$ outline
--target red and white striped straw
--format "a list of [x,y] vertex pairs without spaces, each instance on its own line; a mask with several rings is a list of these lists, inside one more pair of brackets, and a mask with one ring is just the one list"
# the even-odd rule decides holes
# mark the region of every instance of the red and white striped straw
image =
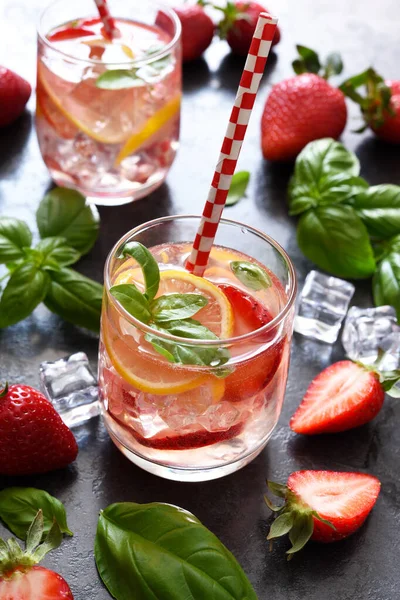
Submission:
[[266,13],[261,13],[258,20],[244,68],[217,164],[215,170],[207,200],[204,209],[200,225],[194,241],[191,253],[185,265],[187,270],[192,272],[196,275],[202,276],[206,267],[230,186],[250,118],[255,99],[267,60],[276,28],[277,20]]
[[117,36],[119,32],[115,25],[114,20],[111,15],[109,9],[107,5],[106,0],[95,0],[96,5],[101,19],[103,23],[104,28],[106,35],[110,40]]

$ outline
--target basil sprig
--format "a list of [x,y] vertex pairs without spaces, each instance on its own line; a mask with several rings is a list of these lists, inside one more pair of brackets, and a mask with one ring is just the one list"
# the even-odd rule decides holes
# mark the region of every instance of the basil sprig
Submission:
[[99,217],[96,209],[86,203],[85,198],[76,191],[63,188],[55,188],[46,195],[40,204],[36,216],[39,233],[42,238],[36,246],[32,249],[32,234],[27,224],[16,218],[0,217],[0,263],[5,265],[6,271],[0,280],[6,283],[0,298],[0,328],[8,327],[26,318],[42,301],[51,310],[70,322],[95,331],[99,329],[102,292],[102,285],[66,267],[78,261],[82,255],[90,250],[97,238],[99,227]]
[[255,291],[259,291],[270,287],[272,283],[270,277],[266,271],[257,264],[247,261],[231,261],[230,266],[231,270],[243,285]]
[[72,536],[73,534],[67,524],[67,520],[65,508],[59,500],[43,490],[27,487],[10,487],[0,491],[0,517],[11,531],[20,539],[25,540],[30,526],[38,511],[41,510],[43,517],[43,534],[47,534],[50,530],[55,520],[56,521],[62,533]]
[[101,578],[112,596],[118,600],[132,600],[133,596],[139,600],[152,600],[156,598],[174,600],[202,600],[206,599],[221,600],[258,600],[255,592],[239,563],[223,544],[192,514],[178,507],[160,503],[140,504],[125,502],[110,505],[100,514],[95,541],[95,561]]
[[208,299],[200,294],[190,293],[181,294],[173,293],[155,297],[158,291],[160,280],[160,273],[158,265],[152,254],[145,246],[138,242],[133,242],[125,245],[122,251],[121,258],[129,256],[134,258],[140,266],[143,274],[145,289],[143,294],[135,284],[123,284],[112,286],[110,292],[130,314],[140,321],[150,326],[157,331],[167,333],[183,339],[182,344],[170,342],[154,334],[147,334],[145,338],[157,352],[171,362],[183,364],[218,367],[226,363],[230,357],[229,351],[221,347],[206,347],[189,345],[184,343],[184,339],[197,340],[216,340],[220,339],[211,330],[192,318],[200,310],[207,305]]

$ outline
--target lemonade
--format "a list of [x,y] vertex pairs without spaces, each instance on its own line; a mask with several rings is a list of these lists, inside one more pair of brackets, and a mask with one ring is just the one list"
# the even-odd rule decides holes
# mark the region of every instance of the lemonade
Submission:
[[[101,20],[95,17],[79,18],[79,4],[74,17],[61,24],[48,19],[42,26],[52,24],[42,37],[39,33],[37,77],[37,107],[36,124],[39,143],[43,158],[54,180],[59,184],[77,189],[99,204],[120,204],[146,195],[162,183],[174,159],[178,145],[181,92],[181,67],[179,40],[179,25],[170,10],[154,9],[146,22],[129,18],[114,18],[119,35],[111,41],[106,37]],[[133,4],[130,10],[135,15]]]
[[[293,289],[265,265],[239,250],[218,246],[213,247],[204,277],[195,276],[185,270],[185,262],[190,254],[191,244],[187,243],[163,243],[150,248],[160,271],[159,285],[153,304],[161,297],[168,299],[175,295],[193,298],[201,296],[205,305],[200,307],[191,319],[163,323],[158,312],[159,322],[164,328],[159,339],[153,325],[140,324],[129,318],[112,294],[115,289],[124,290],[133,283],[140,292],[145,291],[145,278],[139,263],[132,257],[117,258],[119,250],[107,265],[106,292],[103,308],[99,362],[99,382],[105,423],[115,443],[132,460],[147,469],[167,477],[190,480],[209,479],[234,470],[245,464],[261,451],[270,436],[280,414],[287,376],[293,312],[291,306]],[[237,277],[236,265],[249,265],[262,272],[267,284],[257,289],[248,289],[249,280]],[[205,341],[190,340],[191,334],[184,328],[187,321],[191,328],[193,320],[211,332]],[[287,316],[280,318],[286,309]]]

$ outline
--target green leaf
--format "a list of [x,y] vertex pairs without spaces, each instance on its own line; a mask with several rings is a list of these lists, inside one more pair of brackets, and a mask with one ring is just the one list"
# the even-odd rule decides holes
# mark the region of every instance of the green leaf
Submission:
[[335,51],[327,56],[325,64],[325,69],[324,78],[329,79],[331,75],[336,75],[340,74],[343,70],[343,63],[340,54]]
[[32,234],[25,222],[14,218],[4,217],[0,217],[0,264],[4,264],[24,257],[24,253],[23,249],[30,246],[32,241]]
[[100,576],[112,596],[118,600],[132,600],[134,591],[135,600],[206,600],[257,600],[257,596],[241,567],[234,557],[210,531],[192,514],[178,507],[156,503],[147,504],[122,503],[111,505],[100,514],[95,543],[95,559]]
[[289,184],[289,202],[290,214],[297,214],[322,204],[346,202],[369,185],[364,180],[358,177],[360,169],[358,159],[341,144],[330,138],[309,142],[296,159],[294,174]]
[[400,186],[390,184],[373,186],[363,191],[354,198],[353,206],[364,223],[370,235],[380,239],[388,239],[395,235],[400,234]]
[[36,219],[41,238],[54,237],[61,237],[65,238],[67,244],[78,251],[82,255],[87,253],[92,247],[97,239],[99,228],[99,215],[97,209],[92,205],[87,204],[85,198],[78,192],[71,189],[56,187],[49,192],[43,199],[40,204],[36,214]]
[[255,291],[259,291],[263,289],[266,289],[271,286],[271,281],[270,277],[266,271],[256,264],[248,261],[230,261],[230,267],[232,271],[242,284],[246,286],[246,287]]
[[[175,363],[193,365],[218,367],[227,363],[230,358],[230,353],[228,349],[221,347],[205,347],[180,344],[168,341],[153,335],[147,334],[146,338],[153,346],[155,350],[161,353],[170,361],[172,356]],[[188,319],[176,321],[165,322],[156,326],[157,330],[164,331],[175,336],[188,339],[211,340],[218,340],[219,338],[207,328],[193,319]]]
[[16,268],[11,275],[1,297],[0,304],[0,329],[14,324],[24,319],[31,314],[38,304],[42,302],[48,290],[50,280],[48,273],[39,269],[37,265],[29,261],[26,261]]
[[284,512],[275,519],[272,524],[269,532],[267,538],[268,540],[283,536],[287,534],[291,529],[294,523],[295,517],[294,512]]
[[103,288],[100,284],[92,280],[69,268],[63,268],[58,271],[51,271],[51,281],[44,302],[49,309],[64,319],[76,325],[95,331],[99,330]]
[[68,527],[67,522],[65,509],[63,505],[60,501],[43,490],[26,487],[10,487],[0,491],[0,517],[11,531],[19,538],[25,540],[30,526],[39,510],[43,512],[44,529],[44,533],[47,534],[51,528],[54,520],[57,522],[62,532],[71,536],[73,535]]
[[174,320],[185,319],[193,316],[200,310],[207,305],[208,301],[206,297],[199,294],[189,293],[184,294],[170,294],[158,297],[151,303],[151,311],[153,319],[157,323],[161,323]]
[[61,267],[64,267],[73,264],[78,261],[81,255],[77,250],[67,245],[66,239],[61,237],[49,237],[40,241],[34,250],[41,252],[43,256],[42,268],[46,270],[57,270]]
[[250,178],[250,173],[247,171],[239,171],[233,175],[227,197],[226,201],[226,205],[230,206],[235,204],[245,196],[245,195]]
[[156,295],[159,287],[160,275],[158,264],[149,250],[142,244],[138,242],[130,242],[123,247],[122,256],[132,256],[138,263],[142,270],[145,282],[146,289],[145,294],[150,302]]
[[289,538],[293,546],[286,552],[289,556],[302,549],[309,540],[310,539],[314,529],[313,518],[310,513],[296,513],[294,521],[292,528],[289,533]]
[[298,222],[297,238],[299,246],[305,256],[321,268],[330,273],[339,277],[346,278],[360,279],[369,277],[374,273],[376,264],[366,228],[354,210],[351,206],[337,205],[327,205],[310,210],[303,214]]
[[264,495],[264,500],[269,509],[274,512],[279,512],[282,510],[283,506],[280,506],[273,503],[271,501],[268,497],[269,496]]
[[267,485],[270,491],[275,495],[282,498],[286,498],[286,497],[288,493],[288,489],[286,485],[282,484],[281,484],[267,480]]
[[376,306],[386,305],[390,305],[394,307],[396,311],[398,320],[400,321],[400,252],[392,251],[379,263],[373,278],[373,292],[374,302]]
[[138,77],[136,69],[115,69],[111,70],[107,70],[97,78],[95,84],[97,88],[108,90],[115,90],[126,89],[139,86],[143,86],[143,80],[139,77]]
[[[321,66],[318,55],[316,52],[309,48],[301,45],[296,45],[296,48],[301,58],[296,61],[302,65],[304,70],[300,72],[308,72],[318,74],[321,68]],[[298,73],[298,71],[295,72]]]
[[149,303],[146,297],[138,290],[134,284],[124,284],[111,287],[110,292],[128,312],[143,323],[148,323],[151,318]]

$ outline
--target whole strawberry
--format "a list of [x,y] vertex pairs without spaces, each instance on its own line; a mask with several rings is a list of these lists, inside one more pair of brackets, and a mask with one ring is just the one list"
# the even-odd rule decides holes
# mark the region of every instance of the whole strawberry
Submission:
[[310,539],[320,542],[327,543],[341,540],[352,534],[361,527],[377,500],[381,485],[376,477],[361,473],[304,470],[292,473],[289,477],[286,486],[268,481],[268,487],[272,493],[284,499],[285,503],[281,506],[275,506],[265,495],[265,501],[269,508],[278,514],[270,529],[267,539],[271,540],[278,537],[288,534],[292,547],[287,551],[288,559],[296,552],[302,549]]
[[393,386],[400,378],[400,371],[386,371],[382,373],[375,371],[375,366],[367,366],[347,360],[343,360],[333,364],[322,371],[310,384],[302,401],[290,422],[291,429],[297,433],[308,435],[341,432],[358,427],[372,420],[380,411],[384,402],[385,390],[389,395],[398,396],[397,388]]
[[343,131],[347,120],[347,110],[344,95],[340,90],[330,85],[327,81],[330,75],[340,73],[343,66],[339,57],[335,54],[330,55],[324,68],[320,64],[317,54],[313,51],[303,46],[297,46],[301,58],[293,62],[293,67],[298,75],[274,85],[264,107],[261,124],[261,137],[263,157],[271,161],[293,161],[303,148],[311,141],[326,137],[337,139]]
[[31,87],[28,82],[12,71],[4,67],[0,66],[0,127],[4,127],[14,122],[22,113],[31,93]]
[[182,27],[182,56],[183,62],[188,62],[199,58],[210,45],[214,35],[214,23],[199,4],[197,5],[185,5],[179,6],[174,9],[180,19]]
[[[234,2],[228,1],[227,5],[223,9],[216,7],[223,12],[224,16],[223,20],[218,25],[219,34],[222,39],[226,39],[233,53],[240,56],[247,56],[260,13],[268,13],[269,11],[259,4],[252,1],[249,2],[238,0]],[[272,46],[276,45],[280,40],[281,34],[278,26],[272,42]]]
[[58,574],[46,568],[36,565],[49,551],[59,546],[62,540],[62,534],[56,520],[51,528],[44,541],[40,544],[43,534],[43,517],[41,509],[37,514],[28,531],[25,553],[14,538],[7,541],[0,540],[2,550],[0,558],[0,600],[73,600],[73,595],[66,581]]
[[78,451],[77,443],[73,435],[49,401],[38,391],[28,385],[6,385],[5,389],[0,393],[0,475],[23,475],[41,473],[64,467],[76,459]]
[[[356,132],[362,132],[368,127],[373,130],[378,137],[384,141],[396,144],[400,144],[400,81],[384,80],[374,69],[370,68],[362,73],[351,78],[344,82],[340,87],[344,94],[360,105],[362,114],[366,125]],[[365,95],[359,94],[358,87],[365,87]]]

